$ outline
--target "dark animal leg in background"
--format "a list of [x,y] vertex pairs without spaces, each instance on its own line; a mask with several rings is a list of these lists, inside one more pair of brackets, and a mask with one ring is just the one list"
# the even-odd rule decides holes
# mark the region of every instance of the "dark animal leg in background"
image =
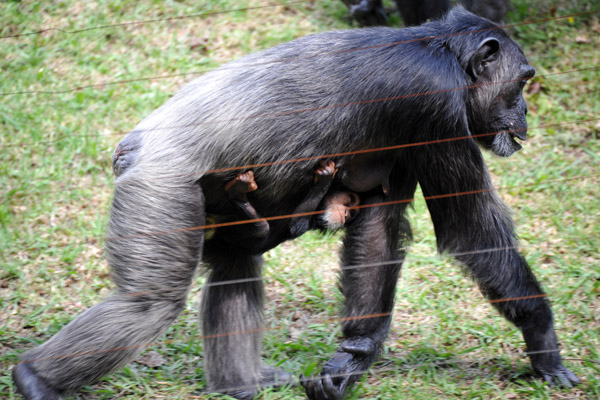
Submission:
[[[294,214],[299,214],[316,211],[327,192],[336,173],[335,164],[332,160],[321,160],[318,167],[315,172],[314,184],[299,206],[294,209]],[[307,215],[291,219],[289,228],[292,238],[298,237],[307,231],[310,227],[310,222],[314,215]]]
[[[447,0],[396,0],[396,4],[399,11],[406,26],[414,26],[419,25],[428,21],[442,17],[450,8],[450,2]],[[499,24],[503,24],[504,18],[509,7],[509,0],[463,0],[459,2],[471,12],[482,17],[486,18]],[[343,0],[348,6],[351,14],[361,25],[365,26],[386,25],[387,19],[378,18],[379,13],[375,10],[379,10],[375,4],[380,4],[382,0],[364,0],[354,5],[349,4],[359,1]],[[381,12],[385,15],[382,7]]]
[[510,0],[462,0],[462,4],[471,12],[475,14],[488,19],[502,25],[504,22],[504,18],[510,6]]
[[429,20],[441,17],[443,15],[449,10],[450,5],[448,0],[396,0],[396,4],[404,22],[408,26],[414,26],[419,25]]
[[261,217],[249,201],[247,197],[247,193],[258,190],[258,187],[254,179],[253,171],[248,171],[238,175],[238,176],[226,184],[225,190],[230,200],[241,214],[241,218],[245,220],[259,220],[248,225],[251,229],[244,235],[253,237],[260,240],[266,238],[269,233],[269,223],[264,220],[260,220]]
[[[382,0],[361,0],[352,2],[347,0],[345,1],[349,7],[349,11],[352,17],[358,22],[360,26],[376,26],[380,25],[382,26],[387,25],[387,15],[384,9]],[[356,4],[349,4],[354,3]]]

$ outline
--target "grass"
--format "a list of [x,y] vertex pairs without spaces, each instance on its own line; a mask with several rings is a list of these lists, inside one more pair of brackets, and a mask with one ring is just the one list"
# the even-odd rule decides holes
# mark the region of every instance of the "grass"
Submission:
[[[338,0],[325,0],[133,25],[117,26],[71,33],[49,30],[39,34],[0,39],[0,252],[0,398],[17,398],[9,373],[20,353],[48,339],[74,316],[109,294],[111,285],[101,249],[112,189],[111,154],[120,137],[192,77],[244,54],[314,32],[349,27],[344,5]],[[418,193],[411,216],[415,237],[399,285],[391,333],[380,361],[347,395],[347,399],[460,399],[592,399],[600,397],[600,192],[598,179],[600,159],[600,74],[599,67],[600,14],[550,20],[543,19],[593,10],[584,0],[542,1],[513,0],[507,23],[542,20],[509,28],[539,74],[528,88],[530,136],[523,150],[508,160],[486,156],[501,196],[512,208],[523,251],[551,298],[565,363],[582,378],[582,385],[572,390],[550,389],[531,374],[520,333],[497,314],[450,258],[436,256],[434,235],[422,196]],[[338,315],[340,296],[335,288],[339,235],[321,236],[310,232],[298,240],[283,245],[266,255],[267,317],[264,352],[267,361],[295,374],[315,374],[336,348],[341,336],[337,323],[330,322]],[[200,275],[184,312],[163,338],[147,350],[163,357],[156,367],[135,362],[81,392],[73,398],[106,399],[203,398],[202,348],[196,310],[202,280]],[[218,0],[201,2],[113,1],[88,2],[0,2],[0,37],[52,27],[68,30],[269,4],[258,0]],[[302,399],[303,391],[296,387],[264,392],[261,399]],[[72,90],[83,86],[142,78],[164,77]]]

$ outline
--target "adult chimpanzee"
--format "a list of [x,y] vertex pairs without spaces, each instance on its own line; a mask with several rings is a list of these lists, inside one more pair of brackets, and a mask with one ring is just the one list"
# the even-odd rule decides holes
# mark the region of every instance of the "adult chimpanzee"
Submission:
[[[314,163],[316,158],[330,158],[339,169],[329,190],[342,189],[360,193],[362,211],[346,228],[341,259],[340,289],[345,298],[343,331],[344,341],[315,380],[302,380],[310,399],[340,399],[345,391],[376,359],[390,325],[397,279],[404,254],[398,246],[410,238],[410,228],[404,214],[418,184],[422,187],[435,228],[439,251],[452,251],[467,268],[489,300],[505,300],[492,304],[522,331],[534,369],[547,381],[569,386],[579,379],[561,364],[550,308],[524,258],[516,250],[517,242],[508,212],[494,189],[477,143],[504,157],[521,148],[515,139],[526,139],[526,106],[522,96],[523,85],[535,74],[518,45],[494,24],[458,7],[444,19],[407,29],[380,28],[331,32],[309,36],[243,58],[191,82],[136,127],[132,136],[136,155],[116,180],[105,250],[117,288],[112,296],[80,315],[47,342],[25,353],[12,373],[18,388],[26,397],[50,399],[94,381],[126,364],[166,330],[182,309],[202,252],[204,215],[223,213],[225,218],[238,212],[222,201],[225,185],[240,173],[230,167],[252,165],[258,189],[247,194],[257,212],[264,216],[291,214],[314,185]],[[202,321],[206,378],[209,390],[229,393],[239,398],[251,398],[261,386],[289,382],[291,376],[261,363],[263,285],[261,279],[261,257],[242,247],[203,252],[211,271],[203,294]],[[272,230],[290,221],[272,220]],[[387,147],[386,151],[367,153],[363,150]],[[381,190],[381,181],[390,181],[386,191]]]
[[[439,18],[449,10],[450,6],[450,0],[396,0],[397,7],[401,15],[404,22],[407,26],[418,25],[432,19]],[[341,0],[348,6],[350,14],[361,26],[374,26],[387,24],[387,15],[384,9],[382,0]],[[498,23],[502,23],[508,9],[509,4],[509,0],[462,0],[461,3],[470,11],[478,15]]]

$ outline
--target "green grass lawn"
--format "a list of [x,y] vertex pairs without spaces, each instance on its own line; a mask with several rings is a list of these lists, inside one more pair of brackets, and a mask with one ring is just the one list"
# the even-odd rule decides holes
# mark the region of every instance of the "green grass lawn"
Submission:
[[[72,318],[107,295],[112,288],[102,248],[113,182],[110,157],[117,142],[140,120],[170,97],[183,83],[229,60],[309,33],[351,27],[341,0],[306,1],[283,6],[238,10],[247,7],[277,4],[279,0],[131,1],[0,2],[0,84],[0,398],[18,398],[9,374],[20,353],[48,339]],[[495,312],[451,258],[436,255],[433,231],[422,195],[418,193],[411,216],[415,237],[400,280],[392,327],[385,351],[369,373],[347,393],[347,399],[600,399],[600,47],[600,13],[574,15],[593,11],[593,2],[581,0],[545,1],[513,0],[507,23],[538,74],[527,90],[530,132],[523,150],[507,160],[486,156],[500,195],[512,209],[523,252],[543,284],[552,302],[564,361],[583,381],[573,390],[551,389],[532,375],[520,333]],[[337,321],[340,297],[335,287],[340,234],[325,236],[309,233],[266,254],[266,329],[264,354],[267,361],[295,374],[315,374],[336,348],[341,336]],[[203,279],[200,275],[185,310],[165,336],[146,350],[156,363],[138,360],[73,397],[91,399],[173,399],[206,398],[202,362],[202,348],[196,310]],[[300,387],[260,393],[263,399],[305,399]],[[192,14],[189,18],[87,29],[126,22],[158,19]],[[201,15],[208,11],[239,10]],[[31,35],[3,37],[45,30]],[[396,15],[392,24],[402,25]]]

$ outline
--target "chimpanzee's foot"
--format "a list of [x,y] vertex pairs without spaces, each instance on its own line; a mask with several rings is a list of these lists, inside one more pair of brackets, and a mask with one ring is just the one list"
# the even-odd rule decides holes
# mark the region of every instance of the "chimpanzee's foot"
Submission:
[[552,326],[541,332],[537,325],[537,319],[531,318],[523,325],[522,330],[527,347],[527,351],[534,371],[539,375],[551,386],[559,386],[568,388],[581,383],[578,377],[568,369],[562,365],[562,360],[558,348],[558,344],[556,334]]
[[355,192],[337,192],[325,198],[325,209],[326,211],[321,218],[325,227],[325,228],[333,230],[343,227],[346,223],[355,218],[359,211],[357,208],[352,208],[359,204],[360,198]]
[[564,366],[562,365],[562,361],[558,352],[542,352],[535,354],[533,351],[530,357],[532,366],[535,372],[543,378],[543,380],[551,386],[557,386],[566,388],[570,388],[581,383],[580,379],[572,372]]
[[261,370],[261,377],[260,386],[261,388],[274,387],[281,387],[290,385],[295,386],[297,385],[297,381],[294,376],[284,371],[274,367],[267,365],[263,365],[263,367]]
[[556,386],[566,388],[571,388],[581,383],[580,379],[572,372],[561,364],[551,370],[541,371],[535,371],[551,386]]
[[27,400],[58,400],[62,398],[60,394],[44,381],[45,380],[37,375],[33,369],[26,362],[21,362],[14,367],[12,371],[12,378],[16,385],[18,392]]
[[300,380],[301,384],[305,388],[308,398],[312,400],[341,400],[347,388],[359,379],[376,359],[378,354],[379,348],[375,341],[367,337],[357,337],[355,338],[346,340],[322,369],[320,377],[306,378],[302,376]]
[[245,172],[238,175],[232,180],[225,185],[225,190],[230,198],[242,201],[247,201],[245,194],[259,189],[254,179],[253,171],[250,170]]
[[337,172],[334,161],[330,160],[319,160],[319,167],[315,171],[315,175],[314,180],[315,184],[320,185],[329,185]]
[[232,202],[236,205],[243,215],[244,219],[257,221],[252,223],[252,236],[258,239],[267,237],[269,233],[270,229],[269,223],[261,218],[248,199],[246,195],[248,193],[257,190],[258,186],[254,179],[253,171],[252,170],[243,173],[241,173],[225,185],[225,191]]

